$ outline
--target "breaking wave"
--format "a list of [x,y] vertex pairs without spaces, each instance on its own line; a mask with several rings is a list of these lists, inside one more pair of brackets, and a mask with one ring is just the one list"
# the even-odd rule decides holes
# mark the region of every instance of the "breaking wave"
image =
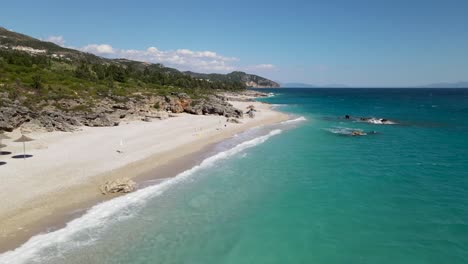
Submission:
[[360,122],[365,122],[373,124],[386,125],[398,124],[395,122],[390,120],[378,118],[367,118],[358,120]]
[[227,150],[218,153],[204,160],[199,164],[179,174],[175,177],[165,181],[157,185],[150,186],[132,193],[98,204],[91,208],[82,216],[69,222],[64,228],[48,233],[40,234],[33,237],[21,246],[11,251],[6,252],[0,255],[0,264],[47,263],[47,259],[54,258],[61,255],[71,249],[81,246],[90,244],[99,239],[99,234],[105,230],[111,224],[132,217],[145,205],[148,200],[163,193],[172,186],[183,181],[198,171],[211,167],[220,160],[224,160],[249,148],[251,148],[263,143],[270,138],[281,133],[282,129],[276,129],[271,131],[267,134],[241,143]]
[[[349,128],[345,127],[336,127],[332,128],[329,128],[323,129],[334,134],[344,135],[348,136],[363,135],[367,135],[367,133],[360,129]],[[358,133],[360,134],[355,134]]]
[[287,120],[282,122],[281,124],[286,124],[298,122],[304,121],[308,120],[303,116],[293,119]]

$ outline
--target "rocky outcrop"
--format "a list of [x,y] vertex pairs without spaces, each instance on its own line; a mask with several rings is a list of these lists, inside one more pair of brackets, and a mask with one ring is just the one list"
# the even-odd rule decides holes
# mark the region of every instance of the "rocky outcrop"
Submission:
[[128,193],[133,192],[136,188],[136,183],[133,181],[127,178],[122,178],[124,179],[120,179],[109,181],[108,181],[101,186],[100,187],[101,193],[104,195],[118,193]]
[[48,131],[52,131],[56,130],[63,131],[72,131],[76,127],[83,124],[76,118],[65,114],[61,112],[46,110],[42,111],[38,118],[38,122]]
[[235,71],[228,74],[209,74],[197,73],[188,71],[184,73],[197,79],[203,79],[211,81],[230,81],[239,82],[243,84],[247,87],[258,88],[280,88],[280,84],[268,79],[257,75],[245,73],[246,72]]
[[41,128],[47,131],[63,131],[67,132],[75,130],[78,126],[102,127],[119,125],[122,119],[131,120],[141,120],[149,122],[153,119],[165,119],[171,117],[171,113],[188,113],[198,115],[219,115],[231,118],[242,118],[242,111],[233,107],[228,101],[228,96],[212,95],[205,98],[193,99],[184,93],[175,93],[165,96],[142,96],[137,94],[131,98],[115,96],[90,103],[79,99],[67,99],[44,101],[39,105],[46,105],[39,110],[27,106],[23,99],[10,100],[7,93],[0,93],[0,131],[11,131],[21,126],[31,126],[35,128]]
[[15,102],[8,101],[4,100],[0,109],[0,131],[6,131],[10,132],[14,129],[22,125],[22,124],[31,120],[31,115],[30,117],[31,112],[28,108],[20,105],[17,101]]
[[118,126],[120,121],[118,117],[116,115],[112,115],[109,113],[102,112],[99,112],[95,113],[86,113],[83,115],[81,115],[82,123],[83,125],[93,127]]
[[184,108],[182,103],[178,96],[165,96],[165,101],[166,105],[165,109],[173,113],[180,113],[184,112]]
[[209,115],[213,114],[217,115],[221,115],[229,118],[230,117],[241,118],[243,115],[241,110],[235,108],[230,104],[228,103],[227,98],[220,96],[215,95],[211,95],[206,99],[201,99],[193,100],[192,104],[186,110],[186,112],[199,115],[203,114],[204,115]]
[[225,97],[229,100],[235,101],[246,102],[252,102],[256,101],[257,98],[263,98],[271,96],[271,93],[267,93],[251,90],[244,90],[246,91],[238,92],[224,92],[223,95]]
[[229,118],[225,121],[229,123],[239,124],[242,123],[242,122],[235,118]]

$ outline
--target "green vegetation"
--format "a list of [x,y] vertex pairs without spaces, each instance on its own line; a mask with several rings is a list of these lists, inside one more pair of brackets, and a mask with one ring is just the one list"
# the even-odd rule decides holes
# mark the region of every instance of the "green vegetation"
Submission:
[[[9,99],[18,100],[19,103],[33,110],[38,110],[47,106],[54,106],[65,111],[82,111],[92,109],[101,99],[108,98],[117,102],[125,102],[131,98],[138,99],[154,95],[169,95],[175,93],[185,93],[193,99],[204,98],[218,90],[226,90],[233,91],[246,89],[246,83],[270,87],[278,86],[278,84],[262,77],[241,72],[235,72],[228,74],[202,74],[191,72],[183,72],[158,64],[152,64],[124,59],[111,59],[99,57],[92,54],[66,48],[0,27],[0,92],[7,92]],[[74,99],[81,103],[72,109],[62,109],[66,104],[60,103],[61,99]],[[161,105],[155,104],[154,108],[159,109]],[[3,102],[0,97],[0,107]]]
[[195,78],[202,79],[208,79],[212,81],[221,81],[240,82],[244,83],[251,82],[261,86],[268,87],[279,87],[279,84],[263,77],[251,74],[248,74],[244,72],[237,71],[227,74],[209,74],[197,73],[188,71],[184,73]]
[[146,64],[139,62],[124,60],[115,60],[103,59],[98,62],[92,54],[89,60],[83,55],[78,61],[65,58],[53,57],[47,54],[31,54],[10,49],[0,49],[0,91],[8,91],[11,97],[26,96],[29,102],[34,105],[43,100],[55,100],[77,98],[85,99],[85,101],[91,101],[98,98],[111,97],[134,97],[138,95],[165,95],[176,92],[183,92],[195,98],[211,93],[217,89],[226,90],[238,90],[245,89],[245,84],[240,81],[223,80],[215,81],[198,79],[173,69],[165,67],[160,64]]

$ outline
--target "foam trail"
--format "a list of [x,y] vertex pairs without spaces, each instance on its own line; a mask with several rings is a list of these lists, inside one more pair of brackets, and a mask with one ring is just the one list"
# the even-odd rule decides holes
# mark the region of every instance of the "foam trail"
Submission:
[[308,120],[303,116],[299,117],[295,119],[292,119],[281,122],[281,124],[286,124],[298,122],[304,121]]
[[[70,249],[89,244],[94,242],[102,231],[111,223],[133,216],[135,211],[143,206],[147,200],[159,195],[172,186],[182,181],[191,175],[200,170],[211,167],[218,161],[226,159],[238,153],[263,143],[271,137],[280,134],[282,130],[276,129],[271,131],[267,134],[241,143],[232,148],[214,155],[204,160],[199,164],[160,184],[147,187],[137,191],[96,205],[90,209],[81,217],[71,221],[64,228],[48,233],[36,235],[29,240],[24,244],[14,250],[6,252],[0,255],[0,264],[46,263],[48,259],[59,256]],[[40,252],[54,252],[54,254],[47,256],[41,256]]]
[[389,120],[378,118],[368,118],[370,119],[359,120],[359,122],[365,122],[373,124],[384,125],[390,125],[395,124],[397,123]]
[[333,127],[335,128],[331,128],[323,129],[334,134],[337,134],[350,136],[354,135],[353,132],[358,131],[362,133],[362,135],[366,135],[368,134],[362,131],[364,130],[351,128],[343,127]]

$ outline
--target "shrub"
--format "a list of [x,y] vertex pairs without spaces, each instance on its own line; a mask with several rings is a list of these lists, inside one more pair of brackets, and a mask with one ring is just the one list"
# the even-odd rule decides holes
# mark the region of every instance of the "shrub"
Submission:
[[154,108],[158,110],[160,110],[161,106],[160,107],[160,102],[158,102],[154,104]]
[[33,88],[39,90],[43,87],[42,80],[42,76],[38,74],[37,74],[32,77],[32,84]]

